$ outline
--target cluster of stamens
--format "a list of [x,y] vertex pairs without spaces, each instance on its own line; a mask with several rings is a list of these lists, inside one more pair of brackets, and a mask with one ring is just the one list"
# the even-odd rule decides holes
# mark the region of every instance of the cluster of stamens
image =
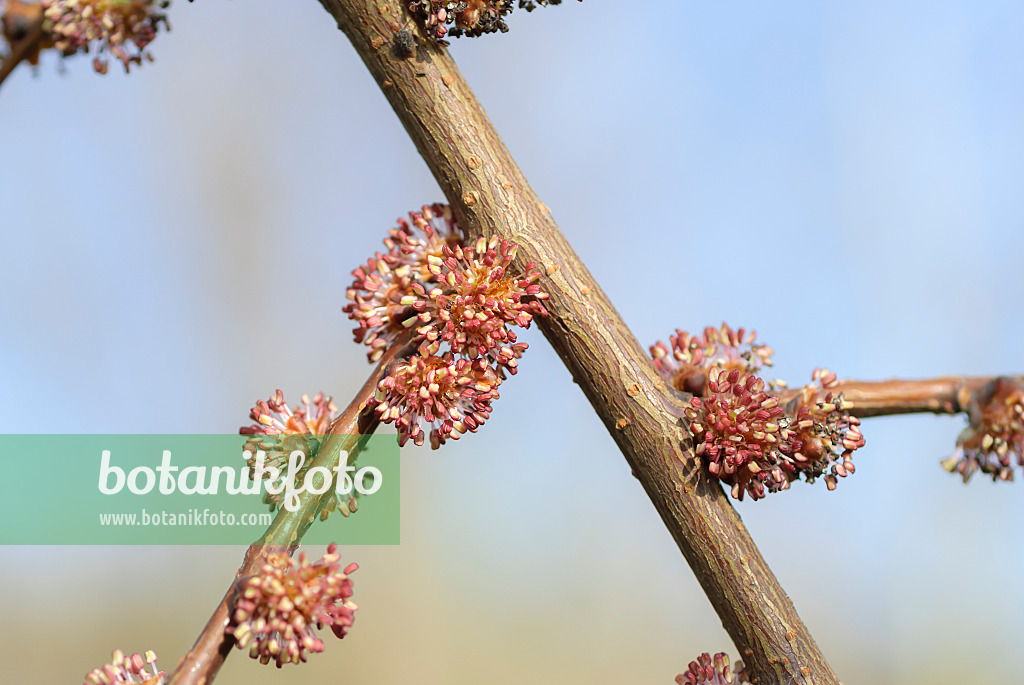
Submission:
[[149,650],[143,655],[136,653],[129,656],[120,650],[113,650],[110,662],[89,672],[85,677],[85,685],[120,685],[124,684],[139,685],[162,685],[165,679],[164,671],[158,671],[155,663],[157,658],[155,652]]
[[701,335],[692,335],[679,329],[670,337],[668,345],[660,341],[649,348],[655,367],[666,381],[674,388],[699,396],[703,393],[709,368],[716,367],[726,370],[737,370],[749,374],[758,374],[764,366],[771,366],[772,348],[762,344],[756,344],[756,331],[746,331],[743,327],[735,331],[724,322],[720,328],[707,327]]
[[1015,466],[1024,466],[1024,386],[1018,381],[1000,376],[976,393],[968,408],[969,425],[958,436],[956,453],[941,463],[948,471],[960,474],[965,482],[977,471],[990,475],[994,480],[1013,481]]
[[373,404],[383,422],[395,422],[401,446],[411,439],[417,445],[423,445],[427,433],[422,424],[428,426],[431,447],[436,449],[448,439],[457,439],[466,432],[474,432],[490,416],[492,400],[499,398],[497,388],[500,383],[499,375],[481,359],[473,361],[448,354],[441,356],[417,354],[400,364],[396,371],[380,382]]
[[730,657],[725,653],[718,653],[713,657],[708,653],[703,653],[694,661],[690,663],[687,671],[677,676],[675,680],[678,685],[750,685],[749,677],[742,661],[737,662],[734,668],[730,668]]
[[[38,49],[54,48],[63,57],[92,52],[94,56],[93,66],[98,73],[107,73],[108,60],[111,55],[129,71],[132,64],[141,65],[144,60],[153,61],[147,49],[161,27],[169,31],[169,25],[165,11],[170,0],[43,0],[33,5],[35,13],[41,11],[43,19],[42,34],[37,47],[29,60],[34,65],[38,59]],[[11,0],[4,17],[5,35],[14,22],[8,16],[16,17],[26,12],[31,3]]]
[[227,633],[235,638],[237,648],[249,648],[251,657],[265,664],[273,662],[280,668],[283,664],[305,662],[307,653],[323,652],[324,644],[315,632],[326,626],[339,638],[343,638],[352,624],[357,606],[352,600],[352,582],[349,577],[359,566],[353,563],[341,570],[336,545],[328,546],[326,556],[311,564],[302,552],[297,560],[284,553],[271,554],[257,575],[242,580]]
[[[279,469],[280,475],[273,483],[278,486],[287,476],[290,455],[297,449],[306,456],[296,476],[297,482],[301,482],[331,424],[337,418],[338,410],[331,397],[320,393],[311,399],[307,394],[302,395],[300,404],[289,407],[280,388],[268,400],[260,400],[250,412],[250,419],[255,423],[239,428],[239,434],[250,436],[242,449],[247,452],[251,478],[256,478],[257,461],[262,452],[264,466]],[[328,491],[320,516],[325,519],[335,510],[347,516],[358,509],[355,490],[341,496],[333,488]],[[264,491],[263,500],[273,512],[283,505],[283,493]]]
[[814,370],[811,384],[800,389],[785,403],[778,394],[780,384],[767,385],[756,373],[771,363],[772,348],[754,343],[756,334],[724,325],[720,329],[708,328],[698,337],[679,330],[671,339],[671,347],[659,342],[651,350],[657,370],[673,387],[693,395],[684,412],[689,420],[697,457],[711,475],[729,487],[733,497],[742,500],[746,493],[756,500],[768,493],[787,489],[793,481],[801,478],[810,483],[822,477],[830,491],[836,487],[837,479],[855,471],[851,453],[865,444],[858,419],[848,413],[852,405],[833,391],[838,383],[835,375],[823,369]]
[[410,214],[410,221],[401,220],[384,241],[386,249],[355,270],[344,310],[357,324],[353,337],[370,348],[369,359],[376,362],[387,349],[405,336],[417,350],[408,360],[399,362],[379,384],[376,395],[368,404],[374,407],[381,421],[397,425],[400,443],[424,444],[428,435],[433,449],[466,432],[473,432],[490,416],[491,402],[499,397],[497,389],[507,373],[514,374],[527,345],[518,340],[514,327],[529,328],[535,316],[547,314],[542,302],[549,297],[536,282],[542,276],[531,261],[518,273],[512,265],[518,246],[495,236],[466,245],[448,206],[432,205]]
[[[408,7],[412,13],[422,16],[426,27],[442,45],[447,45],[445,39],[447,35],[476,37],[484,34],[507,31],[506,16],[513,11],[514,0],[411,0]],[[531,11],[538,6],[559,5],[562,0],[518,0],[518,7]]]

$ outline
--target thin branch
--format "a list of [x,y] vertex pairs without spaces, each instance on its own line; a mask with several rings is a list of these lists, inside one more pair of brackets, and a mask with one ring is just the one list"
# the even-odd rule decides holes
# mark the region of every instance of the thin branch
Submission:
[[41,6],[37,16],[32,19],[23,37],[12,46],[11,52],[0,66],[0,86],[20,63],[29,55],[32,50],[42,40],[44,19]]
[[[395,111],[453,207],[461,225],[473,236],[498,234],[521,245],[516,267],[535,260],[546,274],[542,286],[552,297],[546,304],[551,314],[539,325],[595,409],[656,508],[760,685],[839,682],[719,485],[703,476],[694,459],[692,441],[680,416],[679,400],[669,393],[642,348],[559,229],[548,210],[529,185],[449,54],[428,38],[419,21],[410,22],[403,0],[320,0],[360,55]],[[404,27],[413,32],[420,47],[411,58],[392,47],[397,32]],[[534,418],[539,430],[554,430],[558,420],[549,413]]]
[[[224,634],[230,621],[238,580],[258,572],[270,555],[284,551],[290,554],[298,547],[302,537],[318,516],[331,492],[330,488],[322,495],[314,495],[306,491],[299,495],[300,504],[296,512],[282,508],[264,535],[249,547],[231,585],[189,652],[180,661],[168,679],[168,685],[210,685],[235,645],[234,637]],[[330,470],[338,463],[341,452],[347,452],[352,460],[363,449],[366,441],[379,425],[376,412],[366,408],[366,401],[373,397],[379,382],[386,375],[389,364],[409,350],[403,342],[396,344],[385,354],[348,407],[330,426],[327,437],[311,462],[311,466],[323,466]]]
[[[957,414],[968,411],[972,400],[976,394],[998,379],[991,377],[941,377],[936,379],[871,381],[844,380],[827,391],[835,395],[842,393],[844,398],[854,403],[850,413],[860,418],[913,413]],[[778,393],[783,402],[788,402],[798,396],[800,389],[793,389]]]

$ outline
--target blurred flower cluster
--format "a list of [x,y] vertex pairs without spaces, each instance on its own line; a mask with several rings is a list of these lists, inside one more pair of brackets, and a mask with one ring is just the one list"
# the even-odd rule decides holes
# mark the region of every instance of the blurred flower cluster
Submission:
[[165,678],[165,673],[157,670],[155,663],[157,658],[155,652],[148,650],[144,656],[136,653],[129,656],[120,650],[113,650],[110,662],[89,672],[85,677],[85,685],[110,685],[121,684],[144,685],[163,685]]
[[[250,436],[242,449],[250,455],[247,459],[250,478],[256,479],[258,455],[263,452],[265,466],[277,469],[281,474],[271,482],[279,492],[274,493],[264,490],[263,500],[273,512],[283,506],[283,495],[280,486],[287,476],[289,457],[293,451],[300,450],[307,456],[296,476],[296,483],[303,480],[331,424],[338,417],[338,410],[331,397],[321,393],[312,398],[302,394],[301,403],[291,407],[286,403],[282,390],[278,389],[268,400],[259,400],[250,412],[250,419],[255,423],[239,428],[239,434]],[[358,509],[355,489],[341,496],[332,487],[324,496],[326,500],[320,514],[323,520],[336,510],[346,517]]]
[[31,65],[37,65],[41,51],[52,49],[65,58],[78,54],[94,54],[93,67],[99,73],[107,73],[110,56],[122,63],[127,73],[132,64],[141,65],[144,60],[152,61],[152,56],[147,49],[161,27],[166,30],[170,29],[165,11],[170,0],[42,0],[38,2],[27,2],[23,0],[0,0],[0,23],[5,40],[12,46],[30,35],[32,27],[41,21],[41,32],[25,58]]
[[[496,32],[505,32],[509,29],[504,18],[513,11],[514,0],[412,0],[409,4],[410,11],[424,18],[424,24],[441,44],[446,45],[445,37],[449,35],[457,37],[462,35],[473,37]],[[518,0],[518,7],[531,11],[538,6],[557,5],[563,0]]]
[[958,435],[956,452],[941,463],[948,471],[960,474],[966,483],[977,470],[988,475],[994,480],[1013,481],[1015,466],[1024,466],[1024,387],[1019,380],[1001,377],[995,379],[975,394],[968,408],[969,425]]
[[719,653],[712,657],[708,652],[700,655],[698,659],[690,663],[687,671],[679,675],[675,678],[677,685],[749,685],[750,681],[742,660],[737,662],[734,668],[730,670],[730,657],[724,653]]
[[836,487],[837,479],[855,471],[851,453],[865,444],[859,420],[848,412],[853,405],[831,391],[838,384],[835,374],[818,368],[812,375],[812,381],[784,401],[778,393],[786,386],[778,382],[768,385],[757,374],[771,363],[772,348],[756,343],[756,333],[723,325],[719,329],[708,328],[698,337],[677,329],[668,346],[661,341],[649,348],[657,371],[672,387],[693,395],[684,411],[695,441],[695,453],[708,472],[729,487],[733,497],[742,500],[746,493],[756,500],[767,493],[787,489],[792,481],[802,478],[809,483],[822,477],[830,491]]
[[497,388],[508,374],[514,374],[527,345],[518,341],[514,328],[529,328],[534,316],[547,314],[542,302],[549,297],[536,282],[542,276],[531,261],[518,273],[513,265],[518,246],[496,236],[466,244],[448,205],[434,204],[410,213],[384,240],[385,249],[352,272],[355,279],[347,291],[348,304],[343,309],[357,324],[353,338],[369,347],[368,358],[375,361],[404,335],[416,346],[416,353],[390,370],[371,402],[382,422],[395,422],[401,445],[410,440],[421,446],[428,435],[433,448],[478,428],[491,414],[491,402],[499,397]]
[[251,657],[265,664],[273,662],[280,668],[283,664],[305,662],[307,652],[323,652],[324,644],[315,632],[326,626],[339,638],[343,638],[352,624],[357,606],[351,599],[353,592],[350,576],[359,566],[353,563],[341,570],[336,546],[332,544],[320,560],[310,563],[302,552],[296,560],[285,553],[271,554],[259,573],[240,581],[240,588],[226,634],[234,636],[238,649],[249,648]]

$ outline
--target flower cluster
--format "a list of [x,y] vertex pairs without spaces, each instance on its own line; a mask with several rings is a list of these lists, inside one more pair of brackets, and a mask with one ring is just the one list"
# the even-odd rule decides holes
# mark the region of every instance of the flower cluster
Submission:
[[158,671],[155,664],[157,657],[154,651],[147,651],[144,656],[137,653],[127,656],[122,650],[113,650],[110,663],[93,670],[85,675],[85,685],[108,685],[123,684],[146,685],[162,685],[165,679],[165,672]]
[[677,330],[670,347],[658,342],[651,350],[657,370],[673,387],[694,394],[685,410],[695,442],[695,452],[710,474],[729,486],[733,497],[742,500],[746,493],[756,500],[768,493],[787,489],[792,481],[802,478],[810,483],[822,477],[830,491],[836,487],[837,479],[855,471],[851,453],[865,444],[858,419],[848,413],[852,405],[834,392],[838,383],[835,374],[818,368],[812,375],[812,383],[782,398],[780,382],[768,386],[756,373],[771,363],[772,348],[754,343],[756,334],[724,325],[719,329],[708,328],[699,337]]
[[395,372],[381,381],[372,404],[383,422],[394,421],[399,432],[399,441],[402,446],[411,438],[416,446],[424,443],[426,431],[421,427],[421,423],[427,423],[432,448],[436,449],[448,439],[458,439],[465,431],[474,432],[491,414],[491,401],[499,397],[497,388],[500,383],[499,375],[482,360],[455,359],[450,353],[441,357],[430,355],[417,354],[399,366]]
[[[445,37],[449,34],[456,37],[463,35],[473,37],[496,32],[505,32],[509,29],[504,18],[513,11],[514,0],[411,0],[409,7],[410,11],[424,17],[424,25],[432,32],[439,43],[446,45]],[[538,6],[559,5],[562,0],[518,0],[518,7],[531,11]]]
[[536,281],[542,276],[531,261],[518,273],[513,266],[518,246],[499,237],[480,238],[467,246],[448,206],[435,204],[413,213],[390,232],[384,243],[386,249],[352,272],[355,279],[347,291],[349,302],[343,309],[357,324],[353,338],[369,347],[368,359],[375,361],[403,335],[410,336],[418,351],[409,359],[399,363],[379,385],[375,396],[368,404],[374,407],[381,421],[396,423],[401,445],[410,440],[421,446],[428,435],[433,448],[476,429],[490,416],[491,402],[499,397],[497,389],[507,373],[514,374],[527,345],[518,340],[514,327],[529,328],[535,316],[547,314],[542,301],[548,298]]
[[[331,398],[320,393],[311,399],[308,395],[302,395],[300,404],[290,407],[285,401],[283,393],[280,389],[267,400],[259,400],[250,413],[250,419],[255,423],[239,428],[239,434],[251,436],[242,449],[249,453],[250,477],[254,478],[258,452],[264,452],[264,466],[278,469],[282,474],[273,484],[278,485],[283,481],[286,474],[290,454],[297,449],[305,453],[306,459],[296,478],[301,482],[331,424],[337,417],[337,408]],[[326,495],[327,499],[320,515],[324,519],[336,510],[347,516],[358,509],[355,489],[348,494],[339,496],[332,488]],[[264,491],[263,499],[273,511],[283,506],[283,494]]]
[[995,480],[1013,481],[1014,466],[1024,466],[1024,387],[1020,382],[1000,376],[976,394],[968,409],[970,424],[961,433],[957,440],[956,452],[941,463],[948,471],[959,473],[965,482],[977,471],[990,475]]
[[350,576],[359,566],[353,563],[341,570],[336,545],[328,546],[326,556],[311,564],[301,552],[297,561],[285,553],[271,554],[258,575],[243,579],[234,607],[231,622],[225,632],[235,638],[237,647],[241,649],[249,648],[251,657],[266,665],[272,661],[280,668],[283,664],[305,662],[307,652],[323,652],[324,642],[316,636],[316,631],[327,625],[338,638],[343,638],[352,624],[357,606],[351,599],[353,592]]
[[737,662],[734,668],[730,670],[730,657],[724,653],[718,653],[713,657],[707,653],[702,653],[697,660],[690,663],[686,672],[679,675],[675,678],[677,685],[749,685],[750,681],[742,661]]
[[714,367],[730,371],[735,370],[748,374],[758,374],[763,366],[771,366],[772,348],[762,344],[756,344],[756,331],[734,330],[724,322],[719,329],[707,327],[701,335],[692,335],[679,329],[670,337],[668,345],[660,341],[649,348],[657,370],[673,388],[699,396],[703,394],[709,370]]
[[40,51],[54,48],[63,57],[92,52],[94,69],[101,74],[107,73],[111,54],[128,72],[132,64],[140,65],[153,59],[147,48],[161,28],[171,30],[165,11],[169,5],[169,0],[42,0],[38,2],[27,2],[23,0],[0,0],[0,31],[7,42],[13,45],[27,36],[32,25],[42,20],[41,36],[29,50],[25,59],[33,66],[38,64]]

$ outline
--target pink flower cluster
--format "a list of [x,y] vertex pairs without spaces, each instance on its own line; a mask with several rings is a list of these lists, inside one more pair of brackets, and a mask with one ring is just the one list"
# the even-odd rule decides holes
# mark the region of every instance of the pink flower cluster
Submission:
[[772,348],[754,343],[756,334],[724,325],[719,329],[709,328],[699,337],[677,330],[669,347],[660,342],[651,348],[656,370],[675,388],[693,394],[685,413],[695,442],[695,453],[711,475],[729,486],[733,498],[742,500],[746,493],[756,500],[768,493],[787,489],[792,481],[802,478],[810,483],[822,477],[830,491],[836,487],[837,479],[855,471],[851,453],[865,444],[858,419],[850,415],[851,404],[832,392],[838,382],[834,373],[815,369],[811,384],[797,391],[794,398],[783,404],[775,385],[769,386],[755,374],[771,363]]
[[409,359],[399,363],[380,384],[371,403],[382,422],[397,424],[400,443],[424,444],[428,435],[433,449],[466,432],[474,432],[490,416],[491,402],[499,397],[497,389],[507,373],[514,374],[527,345],[518,340],[515,327],[529,328],[535,316],[547,314],[542,301],[548,298],[536,281],[542,276],[531,261],[518,273],[513,266],[518,246],[496,236],[466,244],[448,206],[436,204],[411,213],[384,241],[386,249],[352,272],[355,279],[346,294],[350,301],[343,310],[358,324],[353,337],[370,348],[369,359],[375,362],[402,334],[411,334],[418,351]]
[[1024,386],[1016,380],[1000,376],[976,394],[968,409],[969,424],[958,437],[956,453],[941,463],[947,470],[961,475],[965,483],[977,471],[990,475],[994,480],[1013,481],[1015,466],[1024,466]]
[[158,671],[155,664],[157,657],[154,651],[147,651],[144,656],[136,653],[129,656],[120,650],[113,650],[110,662],[89,672],[85,677],[85,685],[113,685],[117,684],[148,685],[162,685],[165,679],[165,672]]
[[297,560],[284,553],[271,555],[258,574],[243,580],[235,603],[231,622],[225,633],[234,636],[238,649],[249,648],[251,657],[265,664],[273,662],[280,668],[283,664],[305,662],[307,652],[323,652],[324,644],[315,632],[327,625],[338,638],[343,638],[352,624],[357,606],[351,599],[353,592],[350,576],[359,566],[353,563],[341,570],[336,545],[328,546],[326,556],[311,564],[302,552]]
[[43,0],[45,22],[44,29],[55,47],[66,57],[95,50],[94,67],[97,72],[105,74],[108,68],[107,54],[113,55],[129,71],[132,64],[142,65],[143,58],[152,62],[152,55],[145,50],[155,38],[160,27],[170,29],[165,12],[170,0]]
[[[255,423],[239,428],[239,434],[251,436],[245,443],[243,450],[249,452],[250,477],[254,478],[258,452],[264,452],[264,466],[278,469],[283,473],[274,484],[281,482],[288,467],[289,456],[295,450],[302,450],[308,456],[297,475],[299,482],[304,478],[312,460],[331,424],[338,417],[338,410],[331,397],[320,393],[311,399],[307,394],[302,395],[300,404],[291,407],[286,403],[283,393],[280,389],[267,400],[259,400],[250,413],[250,419]],[[332,489],[325,495],[326,500],[320,514],[325,520],[334,510],[346,517],[358,509],[355,491],[343,496]],[[283,494],[264,491],[263,499],[272,511],[281,508],[283,501]]]
[[725,653],[718,653],[713,657],[707,653],[703,653],[694,661],[690,663],[687,671],[677,676],[675,680],[678,685],[749,685],[750,681],[742,661],[737,662],[734,669],[730,669],[730,657]]
[[[504,18],[513,11],[514,0],[410,0],[409,7],[411,12],[424,17],[424,25],[432,31],[436,40],[446,46],[445,35],[474,37],[490,33],[509,31]],[[518,7],[531,11],[538,6],[557,5],[563,0],[518,0]]]
[[747,374],[758,374],[764,366],[771,366],[772,348],[762,344],[756,344],[756,331],[746,331],[743,327],[735,331],[724,322],[719,329],[706,327],[701,335],[692,335],[679,329],[670,337],[668,345],[660,341],[649,348],[657,370],[673,388],[696,395],[702,395],[706,383],[708,371],[712,366],[727,370],[735,369]]

